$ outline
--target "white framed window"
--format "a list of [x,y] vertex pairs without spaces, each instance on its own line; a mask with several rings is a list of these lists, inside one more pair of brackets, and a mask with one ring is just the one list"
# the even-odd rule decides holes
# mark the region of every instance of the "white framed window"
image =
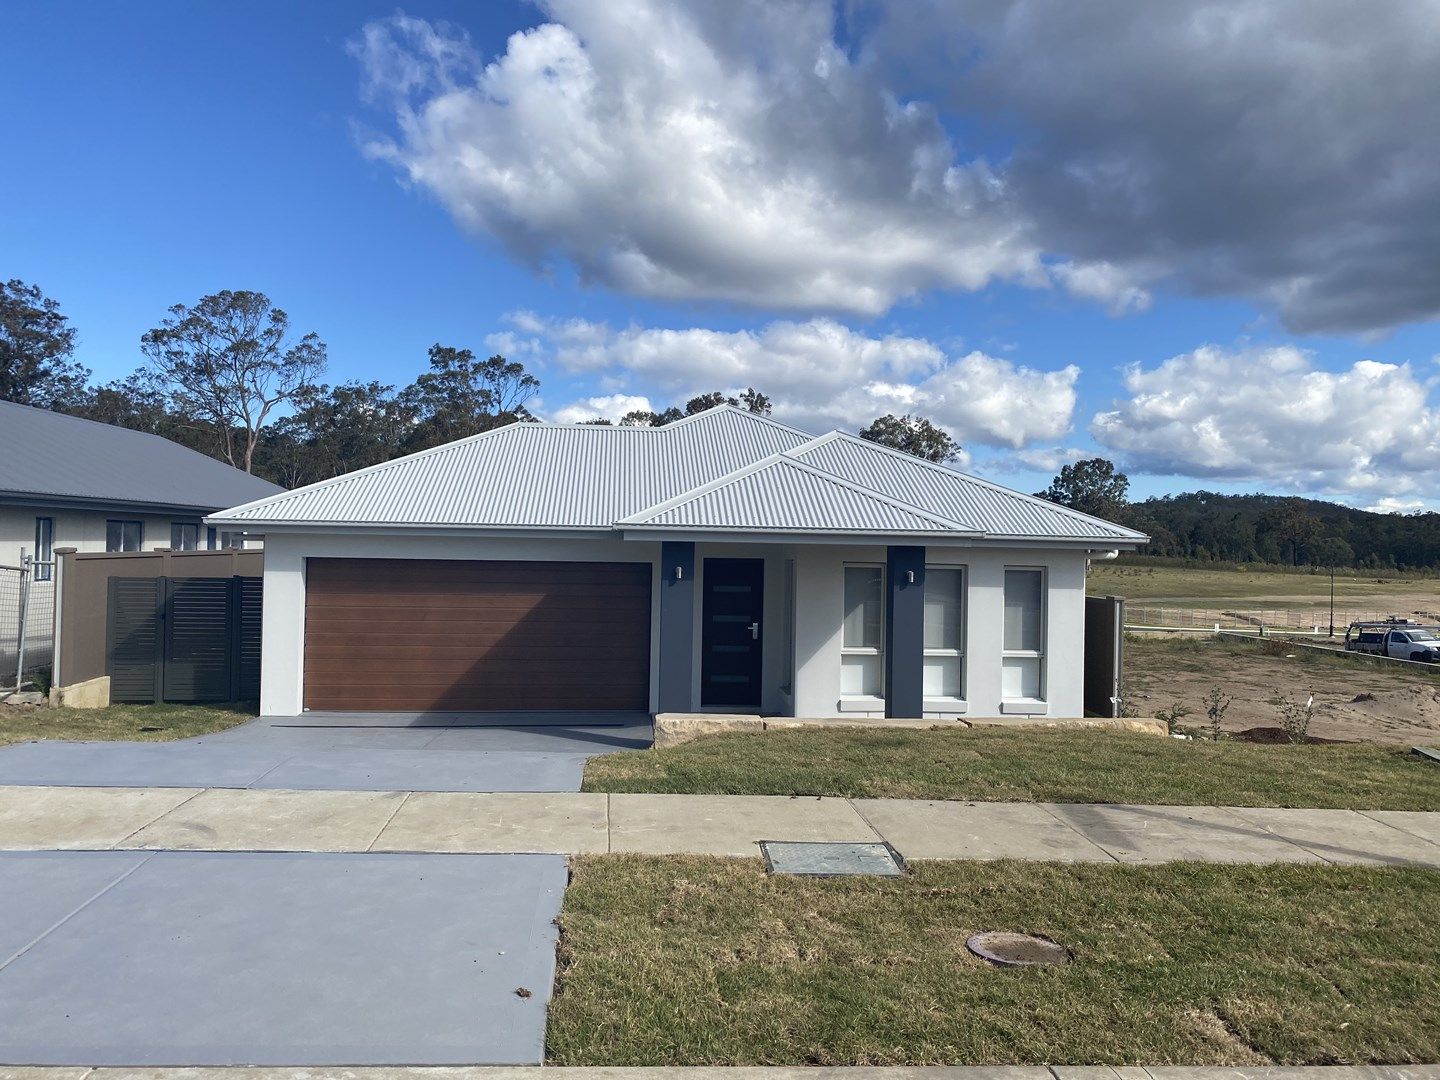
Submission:
[[1043,568],[1007,567],[1004,572],[1004,608],[1002,682],[1002,699],[1040,701],[1044,699],[1044,673],[1046,626],[1045,596],[1046,592],[1046,574]]
[[35,557],[36,565],[33,572],[35,581],[47,581],[52,580],[54,552],[54,519],[50,517],[36,517],[35,522]]
[[108,520],[106,524],[106,552],[128,552],[141,550],[143,545],[143,525],[142,521],[118,520]]
[[842,632],[841,697],[884,697],[884,638],[883,567],[876,565],[845,565],[844,570],[844,615]]
[[925,573],[923,647],[923,697],[928,701],[965,700],[965,619],[966,603],[965,572],[963,567],[927,565]]

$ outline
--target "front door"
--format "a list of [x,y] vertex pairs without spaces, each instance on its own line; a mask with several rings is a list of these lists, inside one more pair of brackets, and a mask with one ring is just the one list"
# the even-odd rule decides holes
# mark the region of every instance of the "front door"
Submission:
[[704,563],[701,686],[702,707],[740,707],[758,709],[761,703],[761,675],[764,562],[758,559],[705,559]]

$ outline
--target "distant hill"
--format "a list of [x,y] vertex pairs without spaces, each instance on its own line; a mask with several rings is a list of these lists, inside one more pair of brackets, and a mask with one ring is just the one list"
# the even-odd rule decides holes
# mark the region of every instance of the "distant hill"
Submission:
[[1336,565],[1411,570],[1440,568],[1440,512],[1418,512],[1413,514],[1375,513],[1325,501],[1273,495],[1231,495],[1198,491],[1125,504],[1115,516],[1153,536],[1146,554],[1231,562],[1260,562],[1296,565]]

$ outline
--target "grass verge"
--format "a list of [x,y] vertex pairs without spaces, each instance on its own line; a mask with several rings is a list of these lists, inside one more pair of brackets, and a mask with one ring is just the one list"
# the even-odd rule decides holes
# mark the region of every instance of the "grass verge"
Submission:
[[1190,742],[1113,732],[1045,732],[998,730],[847,731],[815,729],[715,736],[668,749],[619,752],[592,759],[586,765],[583,791],[792,795],[959,800],[1077,802],[1440,810],[1440,769],[1397,748],[1355,745],[1267,746],[1234,741]]
[[255,703],[232,703],[219,705],[113,705],[99,709],[41,708],[0,705],[0,745],[43,739],[79,741],[167,741],[227,730],[256,716]]
[[[1227,1064],[1411,1063],[1440,1060],[1440,943],[1429,917],[1440,905],[1440,875],[1424,870],[1294,866],[1238,867],[1174,864],[1163,867],[1075,866],[1028,863],[927,863],[898,880],[767,878],[756,860],[611,855],[578,859],[563,908],[560,965],[547,1033],[548,1059],[556,1065]],[[965,937],[984,928],[1040,933],[1069,945],[1077,961],[1066,968],[1011,970],[990,967],[965,952]]]

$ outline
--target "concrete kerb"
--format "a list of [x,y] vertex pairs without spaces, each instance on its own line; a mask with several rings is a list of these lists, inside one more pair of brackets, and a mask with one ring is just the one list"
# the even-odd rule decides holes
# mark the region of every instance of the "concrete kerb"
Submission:
[[1165,722],[1152,718],[1053,718],[1034,716],[903,718],[859,716],[817,717],[765,717],[747,714],[659,713],[654,718],[654,748],[667,748],[714,735],[812,729],[933,730],[997,727],[1032,729],[1038,731],[1108,730],[1163,736],[1169,734]]

